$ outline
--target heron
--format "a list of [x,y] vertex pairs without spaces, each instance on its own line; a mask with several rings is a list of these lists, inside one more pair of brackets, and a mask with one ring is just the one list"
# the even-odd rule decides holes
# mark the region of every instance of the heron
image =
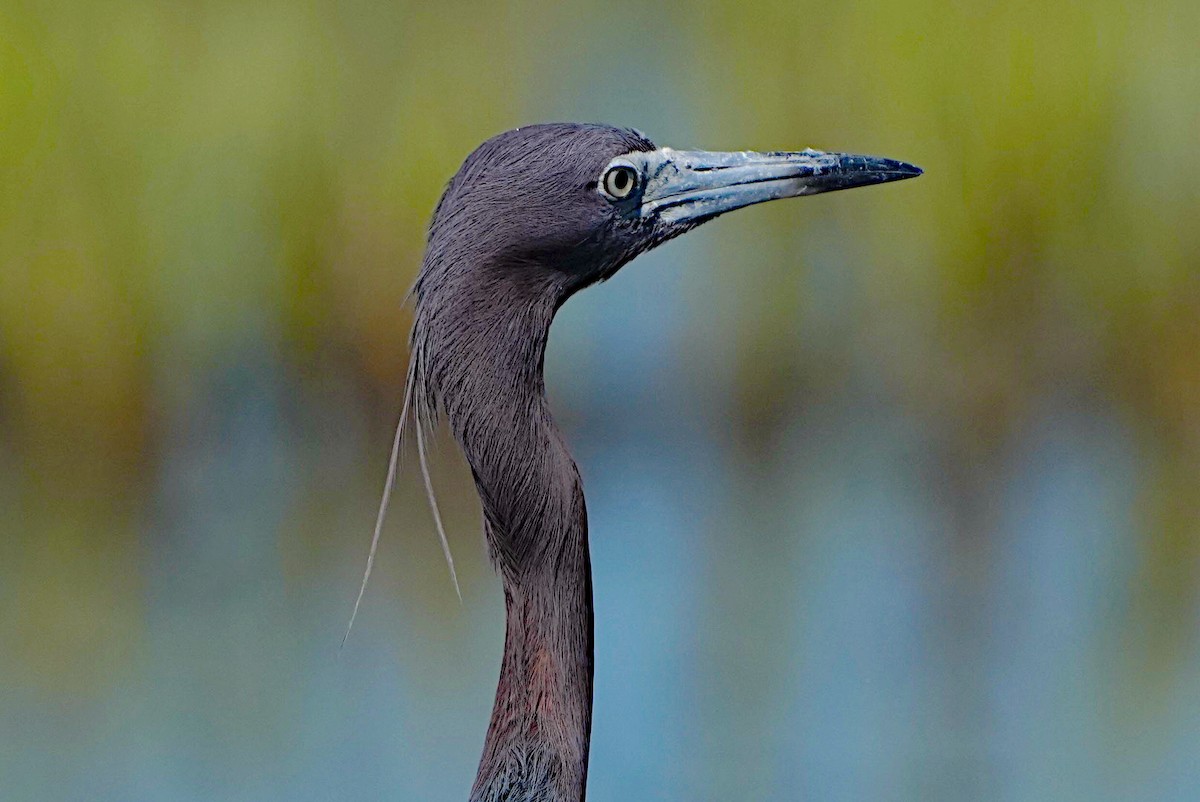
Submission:
[[591,730],[594,665],[593,602],[587,519],[581,476],[547,404],[542,366],[551,324],[560,306],[577,291],[607,279],[636,256],[729,211],[767,201],[895,181],[921,175],[920,168],[897,160],[808,149],[789,152],[712,152],[659,147],[637,130],[598,124],[558,123],[523,127],[491,137],[470,154],[447,185],[434,211],[425,253],[413,290],[415,310],[404,402],[367,569],[369,575],[406,420],[414,420],[423,473],[452,575],[453,565],[430,484],[422,432],[440,420],[447,422],[470,468],[481,506],[486,545],[502,583],[506,612],[506,632],[495,700],[469,802],[584,802]]

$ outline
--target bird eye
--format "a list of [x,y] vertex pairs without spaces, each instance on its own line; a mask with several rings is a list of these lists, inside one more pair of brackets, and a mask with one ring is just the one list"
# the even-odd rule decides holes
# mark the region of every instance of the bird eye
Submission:
[[608,170],[604,175],[602,181],[602,189],[610,198],[618,200],[626,198],[633,192],[637,185],[638,174],[633,167],[622,165],[618,165]]

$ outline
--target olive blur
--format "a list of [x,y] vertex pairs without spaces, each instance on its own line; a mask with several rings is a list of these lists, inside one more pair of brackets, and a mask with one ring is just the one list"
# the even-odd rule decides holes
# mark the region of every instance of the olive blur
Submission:
[[486,563],[472,482],[449,440],[434,442],[432,470],[465,593],[460,606],[447,575],[412,453],[405,461],[373,577],[350,642],[338,651],[365,558],[404,381],[411,286],[436,198],[465,155],[487,136],[531,121],[578,119],[633,126],[675,148],[827,149],[898,156],[926,168],[921,181],[765,205],[728,216],[641,258],[563,307],[551,335],[546,385],[587,487],[596,598],[596,699],[589,799],[1192,800],[1200,796],[1200,627],[1200,63],[1195,2],[1040,4],[715,2],[693,7],[629,3],[117,3],[13,3],[0,11],[0,783],[2,800],[193,800],[466,799],[491,705],[504,627],[498,581]]

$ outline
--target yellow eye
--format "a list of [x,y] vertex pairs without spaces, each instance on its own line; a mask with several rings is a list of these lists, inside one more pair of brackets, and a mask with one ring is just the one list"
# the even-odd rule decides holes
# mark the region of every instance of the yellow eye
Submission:
[[629,166],[619,165],[608,170],[602,178],[602,187],[605,194],[614,199],[623,199],[629,196],[636,188],[638,175],[634,168]]

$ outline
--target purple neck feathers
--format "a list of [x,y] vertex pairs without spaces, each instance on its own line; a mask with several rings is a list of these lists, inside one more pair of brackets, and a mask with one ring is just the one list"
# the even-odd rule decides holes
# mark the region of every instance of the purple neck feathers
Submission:
[[585,794],[591,720],[593,673],[593,608],[586,514],[579,473],[551,416],[545,399],[542,366],[550,324],[564,293],[562,287],[525,284],[546,281],[546,274],[507,266],[503,270],[478,268],[460,283],[453,272],[432,285],[419,286],[413,349],[417,399],[428,410],[442,410],[470,465],[482,505],[489,551],[503,581],[507,619],[506,639],[495,704],[470,802],[583,802]]

